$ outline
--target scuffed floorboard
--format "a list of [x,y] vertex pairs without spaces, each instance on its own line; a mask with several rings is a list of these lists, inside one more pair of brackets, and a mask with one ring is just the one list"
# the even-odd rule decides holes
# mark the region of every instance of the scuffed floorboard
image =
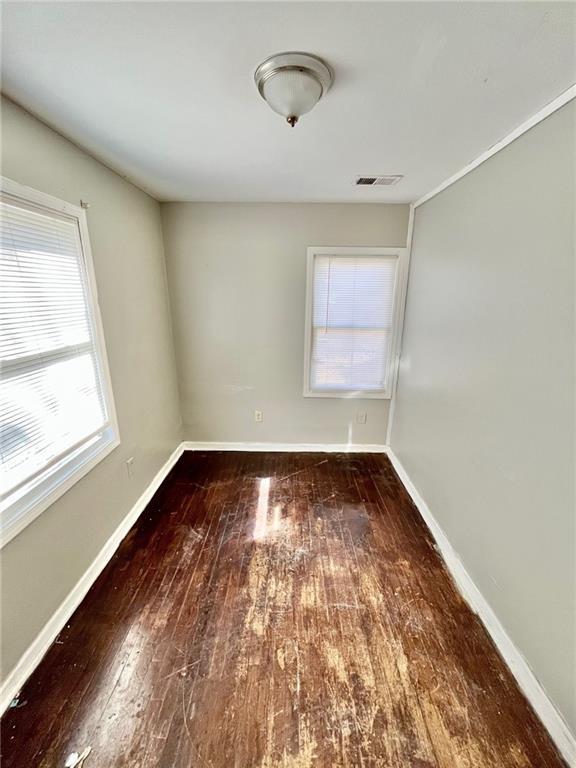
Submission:
[[68,754],[92,747],[84,768],[119,766],[177,768],[329,768],[557,768],[564,765],[479,622],[457,593],[424,525],[386,457],[377,455],[249,453],[185,453],[22,691],[19,708],[9,709],[2,721],[2,768],[63,767]]

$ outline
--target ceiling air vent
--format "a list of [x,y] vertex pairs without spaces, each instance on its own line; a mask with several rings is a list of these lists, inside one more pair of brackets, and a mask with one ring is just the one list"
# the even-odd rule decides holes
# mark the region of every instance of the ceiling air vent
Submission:
[[384,175],[380,176],[366,176],[358,177],[356,181],[356,185],[361,186],[391,186],[396,184],[404,177],[401,175]]

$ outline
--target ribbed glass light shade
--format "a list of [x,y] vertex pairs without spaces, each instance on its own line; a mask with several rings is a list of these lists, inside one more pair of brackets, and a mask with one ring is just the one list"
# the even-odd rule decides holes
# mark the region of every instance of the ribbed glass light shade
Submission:
[[270,107],[277,113],[285,117],[293,116],[298,117],[310,111],[322,96],[322,87],[315,78],[305,72],[294,70],[279,71],[267,79],[263,86],[263,95]]

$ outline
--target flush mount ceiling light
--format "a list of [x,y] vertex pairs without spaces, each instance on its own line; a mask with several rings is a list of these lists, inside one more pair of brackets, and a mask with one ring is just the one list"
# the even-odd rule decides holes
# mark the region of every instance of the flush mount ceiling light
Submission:
[[327,64],[317,56],[300,52],[285,52],[268,57],[255,71],[254,78],[260,94],[275,112],[285,117],[288,122],[293,128],[301,115],[308,113],[329,89],[333,81],[333,75]]

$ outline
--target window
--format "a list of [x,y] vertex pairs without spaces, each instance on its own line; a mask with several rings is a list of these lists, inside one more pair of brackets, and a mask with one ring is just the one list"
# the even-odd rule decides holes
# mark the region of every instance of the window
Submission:
[[370,248],[317,248],[308,248],[308,257],[304,395],[311,397],[339,397],[390,398],[397,339],[399,279],[400,261],[406,249]]
[[98,310],[84,210],[2,178],[0,264],[0,447],[2,465],[2,494],[0,498],[0,527],[3,543],[9,540],[108,453],[119,443],[114,407]]

